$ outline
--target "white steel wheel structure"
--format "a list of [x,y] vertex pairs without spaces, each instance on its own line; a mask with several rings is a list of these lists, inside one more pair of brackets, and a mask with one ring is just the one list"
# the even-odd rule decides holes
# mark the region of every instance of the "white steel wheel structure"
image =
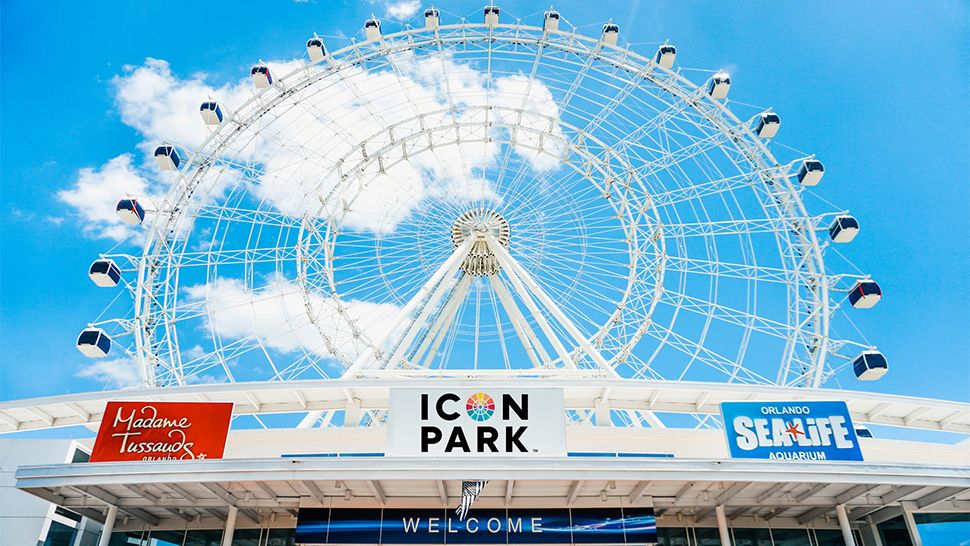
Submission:
[[[200,148],[171,143],[183,155],[166,194],[148,207],[143,250],[138,256],[105,255],[119,264],[134,298],[133,315],[96,323],[137,363],[147,386],[170,386],[197,382],[270,381],[390,375],[540,376],[553,374],[817,387],[836,377],[851,377],[850,361],[870,344],[837,337],[831,325],[856,277],[829,271],[823,259],[833,218],[846,211],[810,212],[798,171],[810,157],[757,136],[762,110],[719,98],[726,75],[658,64],[655,50],[638,52],[578,33],[564,21],[552,32],[538,21],[450,22],[443,15],[439,25],[391,30],[302,62],[268,63],[267,84],[242,104],[230,105]],[[622,419],[631,424],[646,423],[632,413]]]

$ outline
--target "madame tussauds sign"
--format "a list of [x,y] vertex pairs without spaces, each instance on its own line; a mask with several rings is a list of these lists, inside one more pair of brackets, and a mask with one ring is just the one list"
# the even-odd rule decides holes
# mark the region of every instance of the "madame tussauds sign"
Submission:
[[456,456],[565,456],[564,405],[562,391],[558,389],[522,389],[471,387],[458,389],[392,389],[390,395],[387,454],[393,456],[451,455]]
[[187,402],[108,402],[91,455],[91,462],[150,460],[174,460],[217,459],[223,456],[233,407],[233,403]]

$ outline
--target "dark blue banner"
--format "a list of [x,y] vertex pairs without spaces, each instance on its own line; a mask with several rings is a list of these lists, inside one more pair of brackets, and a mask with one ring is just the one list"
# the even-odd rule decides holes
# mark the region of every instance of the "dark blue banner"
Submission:
[[841,401],[795,401],[789,402],[722,402],[721,407],[725,430],[731,455],[735,458],[762,459],[798,462],[811,461],[863,461],[862,454],[846,403]]
[[474,509],[465,520],[459,520],[450,509],[335,509],[300,509],[295,543],[316,545],[339,544],[634,544],[656,543],[656,524],[653,508],[547,509]]

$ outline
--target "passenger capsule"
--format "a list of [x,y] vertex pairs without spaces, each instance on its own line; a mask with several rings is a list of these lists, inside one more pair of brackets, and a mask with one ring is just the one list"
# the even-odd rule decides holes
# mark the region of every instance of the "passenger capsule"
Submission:
[[98,287],[115,287],[120,283],[122,276],[120,270],[114,261],[110,259],[98,259],[93,262],[89,269],[89,277]]
[[205,124],[208,126],[216,126],[222,123],[223,119],[223,112],[221,107],[217,102],[211,101],[203,102],[200,107],[200,112]]
[[616,46],[618,39],[619,29],[618,25],[612,23],[608,23],[603,26],[603,29],[601,37],[601,41],[605,44]]
[[81,332],[77,339],[76,346],[81,353],[91,358],[103,358],[109,353],[111,345],[110,337],[101,328],[87,328]]
[[364,27],[365,33],[367,39],[373,41],[379,40],[381,37],[381,24],[379,20],[375,18],[372,18],[365,21]]
[[145,216],[145,209],[134,199],[121,199],[116,206],[116,212],[123,222],[130,225],[137,225],[143,223]]
[[654,60],[659,65],[669,69],[672,68],[675,63],[676,57],[676,49],[674,45],[664,44],[659,47]]
[[775,136],[780,126],[780,118],[775,112],[763,112],[759,116],[755,131],[758,137],[767,139]]
[[251,68],[251,77],[256,89],[262,89],[270,87],[274,81],[272,74],[268,66],[262,65],[257,65]]
[[500,9],[497,6],[491,5],[485,7],[483,11],[484,13],[484,21],[487,26],[495,26],[499,24]]
[[181,161],[178,153],[175,147],[170,145],[163,145],[157,147],[154,152],[154,157],[159,168],[163,170],[177,170]]
[[885,356],[881,352],[874,350],[863,351],[853,362],[853,369],[856,376],[859,380],[866,381],[878,380],[888,372],[888,362]]
[[546,32],[554,32],[558,31],[560,20],[560,14],[556,11],[551,10],[544,13],[544,17],[543,30]]
[[824,166],[820,161],[812,159],[810,160],[805,160],[802,164],[797,175],[799,183],[804,186],[814,186],[818,184],[824,175]]
[[829,234],[832,241],[836,243],[849,243],[856,237],[860,229],[859,222],[852,216],[845,215],[836,217],[829,229]]
[[715,74],[708,83],[707,93],[714,99],[725,99],[728,95],[731,84],[730,76],[725,72],[722,71]]
[[425,25],[427,30],[438,30],[440,23],[440,17],[439,10],[435,8],[430,8],[425,10],[424,15],[425,21]]
[[328,53],[324,46],[323,41],[318,37],[312,37],[306,43],[306,48],[310,59],[314,62],[319,62],[323,60],[327,57]]
[[849,299],[851,304],[854,308],[863,309],[873,308],[881,299],[882,293],[880,287],[876,282],[869,280],[858,280],[849,293]]

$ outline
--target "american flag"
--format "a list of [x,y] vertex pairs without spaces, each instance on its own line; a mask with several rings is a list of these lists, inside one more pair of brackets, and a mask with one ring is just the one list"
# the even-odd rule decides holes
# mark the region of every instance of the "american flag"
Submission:
[[462,485],[461,490],[462,496],[460,504],[455,512],[459,520],[464,520],[468,513],[471,506],[481,493],[488,482],[486,481],[462,481]]

